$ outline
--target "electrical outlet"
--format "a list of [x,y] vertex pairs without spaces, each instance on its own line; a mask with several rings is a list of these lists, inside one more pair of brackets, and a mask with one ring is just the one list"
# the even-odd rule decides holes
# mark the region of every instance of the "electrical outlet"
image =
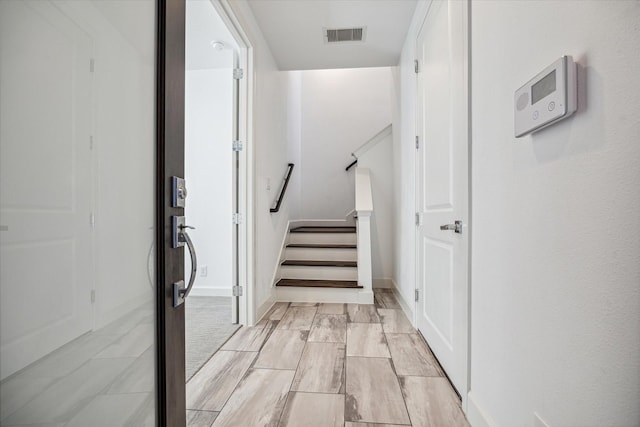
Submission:
[[271,190],[271,180],[272,179],[268,178],[266,180],[266,190],[269,191]]
[[204,265],[200,267],[200,276],[202,277],[206,277],[208,274],[208,266],[206,265]]

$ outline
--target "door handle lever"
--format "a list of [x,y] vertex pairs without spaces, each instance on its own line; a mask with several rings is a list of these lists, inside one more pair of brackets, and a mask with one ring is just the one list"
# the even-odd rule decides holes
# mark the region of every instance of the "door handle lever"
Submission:
[[173,289],[174,299],[173,304],[175,308],[182,304],[190,292],[196,280],[197,266],[197,258],[195,248],[191,239],[186,230],[189,229],[195,229],[195,227],[186,225],[184,216],[172,216],[172,247],[175,248],[186,246],[189,251],[191,260],[191,273],[189,283],[186,287],[183,279],[173,284]]
[[440,226],[440,230],[446,231],[447,230],[451,230],[458,234],[462,234],[463,223],[459,220],[455,220],[454,224],[445,224]]
[[180,235],[181,241],[185,242],[190,254],[191,262],[191,266],[190,279],[188,285],[184,288],[184,281],[182,280],[174,284],[173,289],[174,298],[173,299],[173,306],[177,307],[182,304],[190,292],[196,280],[197,268],[197,258],[194,245],[190,237],[184,229],[187,228],[195,229],[195,227],[183,226],[181,228]]

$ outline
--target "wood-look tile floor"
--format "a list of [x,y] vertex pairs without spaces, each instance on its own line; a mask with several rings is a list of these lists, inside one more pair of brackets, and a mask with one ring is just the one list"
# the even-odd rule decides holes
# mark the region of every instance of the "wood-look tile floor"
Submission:
[[425,342],[407,319],[393,294],[387,290],[375,290],[375,305],[277,303],[259,324],[253,327],[240,329],[187,385],[188,427],[232,426],[255,427],[270,426],[317,427],[400,426],[469,427],[457,397]]

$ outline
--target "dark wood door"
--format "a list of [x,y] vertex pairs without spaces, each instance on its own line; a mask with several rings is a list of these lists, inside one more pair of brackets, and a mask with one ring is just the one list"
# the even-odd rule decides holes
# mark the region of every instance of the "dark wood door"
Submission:
[[157,75],[157,248],[158,306],[157,310],[158,370],[157,374],[158,394],[158,425],[174,427],[186,426],[185,375],[185,304],[173,308],[173,283],[184,279],[184,248],[171,248],[171,217],[184,215],[184,209],[171,207],[171,176],[184,177],[185,43],[185,0],[158,0]]

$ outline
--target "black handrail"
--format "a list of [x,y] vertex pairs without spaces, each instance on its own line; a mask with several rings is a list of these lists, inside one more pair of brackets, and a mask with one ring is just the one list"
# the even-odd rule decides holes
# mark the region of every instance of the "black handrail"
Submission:
[[355,160],[345,168],[345,171],[350,171],[348,170],[352,168],[352,167],[358,163],[358,160],[357,159]]
[[293,163],[289,163],[288,166],[288,170],[281,191],[277,200],[276,206],[274,208],[270,208],[270,212],[273,213],[278,212],[280,208],[286,190],[291,176],[294,165]]

